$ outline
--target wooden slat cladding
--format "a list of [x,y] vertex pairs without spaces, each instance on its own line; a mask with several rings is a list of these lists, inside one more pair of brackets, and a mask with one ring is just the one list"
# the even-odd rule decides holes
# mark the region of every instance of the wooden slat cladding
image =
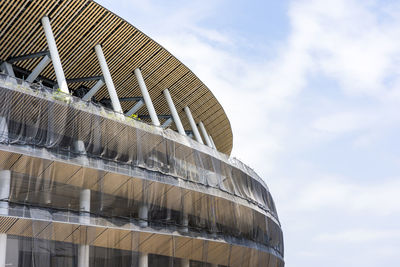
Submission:
[[[101,75],[101,71],[93,48],[97,44],[101,44],[119,97],[133,97],[141,95],[136,78],[133,73],[134,69],[140,68],[156,110],[158,114],[171,114],[162,92],[165,88],[169,88],[184,126],[186,130],[191,130],[187,119],[182,109],[188,104],[191,109],[196,122],[202,120],[208,132],[213,138],[220,151],[229,155],[232,148],[232,132],[229,121],[222,107],[208,88],[198,78],[195,74],[165,49],[129,23],[91,0],[1,0],[0,5],[0,59],[4,61],[9,57],[30,54],[36,52],[47,50],[47,44],[40,20],[44,16],[49,16],[52,26],[65,74],[68,79]],[[32,71],[42,58],[34,58],[14,63],[19,67]],[[45,78],[56,80],[53,67],[50,63],[41,74]],[[69,84],[70,89],[74,90],[83,85],[91,88],[97,81]],[[97,100],[109,98],[107,90],[104,85],[95,96]],[[122,102],[123,110],[129,110],[135,103],[132,102]],[[148,115],[147,109],[143,106],[139,111],[139,115]],[[175,129],[174,123],[171,127]]]

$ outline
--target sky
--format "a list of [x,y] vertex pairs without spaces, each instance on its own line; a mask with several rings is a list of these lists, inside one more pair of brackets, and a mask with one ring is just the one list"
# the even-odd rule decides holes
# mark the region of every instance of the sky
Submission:
[[400,266],[400,40],[400,0],[207,0],[198,1],[168,0],[98,0],[98,2],[136,26],[171,52],[195,73],[211,90],[223,106],[232,125],[234,142],[232,154],[254,169],[267,183],[276,203],[284,235],[286,266],[306,267],[313,266],[364,266]]

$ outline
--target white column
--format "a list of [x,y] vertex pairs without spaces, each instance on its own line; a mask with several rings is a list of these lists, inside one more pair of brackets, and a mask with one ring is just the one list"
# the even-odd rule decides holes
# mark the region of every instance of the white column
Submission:
[[0,201],[1,199],[0,203],[0,214],[4,215],[8,215],[8,207],[9,209],[8,201],[10,194],[11,173],[11,171],[9,170],[1,170],[0,173]]
[[6,265],[6,254],[7,238],[7,234],[3,233],[0,233],[0,267],[5,267]]
[[182,124],[179,116],[176,109],[170,94],[168,89],[165,89],[163,92],[169,107],[172,116],[179,133],[186,136],[186,134]]
[[[11,172],[10,170],[9,170],[4,170],[0,171],[0,199],[3,200],[8,200],[10,195]],[[6,265],[6,252],[7,238],[7,234],[5,233],[0,233],[0,267],[5,267]],[[7,201],[1,201],[0,204],[0,214],[4,215],[8,215],[8,210],[9,206]]]
[[153,104],[146,86],[140,70],[138,68],[134,70],[134,73],[137,79],[143,98],[150,116],[152,121],[153,125],[158,126],[160,126],[160,122],[159,121],[155,110]]
[[111,101],[112,106],[114,111],[118,113],[123,113],[117,93],[114,85],[112,79],[109,69],[100,44],[95,45],[95,51],[100,65],[104,80],[106,84]]
[[74,151],[80,154],[85,155],[86,155],[86,151],[84,142],[81,140],[75,140],[73,143]]
[[98,80],[96,84],[90,89],[88,93],[86,93],[82,99],[82,100],[87,101],[89,101],[97,92],[104,84],[104,82],[101,78],[100,80]]
[[90,223],[90,205],[91,193],[90,189],[82,189],[80,193],[80,213],[81,211],[80,218],[80,223],[82,223],[86,224]]
[[139,256],[139,267],[148,267],[148,254],[146,253],[140,253]]
[[0,116],[0,142],[4,142],[7,143],[8,141],[8,126],[6,118]]
[[213,148],[216,149],[215,143],[214,142],[210,134],[209,137],[209,138],[211,142]]
[[144,101],[143,100],[139,100],[125,115],[128,116],[130,116],[135,113],[144,105]]
[[[82,189],[80,193],[80,215],[79,219],[81,224],[89,224],[90,222],[90,203],[91,193],[90,189]],[[78,258],[78,267],[89,267],[89,244],[81,244],[79,245]]]
[[55,71],[57,82],[60,89],[63,93],[69,94],[69,92],[66,80],[59,55],[54,36],[51,27],[50,22],[48,17],[43,17],[41,21],[43,26],[49,49],[53,66]]
[[209,138],[209,136],[205,128],[203,123],[202,122],[201,120],[199,123],[199,126],[202,133],[203,137],[206,142],[207,146],[211,147],[212,149],[212,145],[211,142]]
[[189,221],[188,212],[188,206],[187,201],[185,201],[186,196],[185,191],[183,188],[181,191],[181,204],[182,210],[181,208],[182,218],[182,222],[181,220],[182,227],[182,231],[184,232],[188,232]]
[[148,225],[148,207],[147,203],[142,203],[140,207],[139,208],[139,226],[142,227],[147,227]]
[[182,221],[182,230],[183,232],[187,232],[189,231],[188,228],[189,221],[188,214],[184,211],[183,210]]
[[89,267],[89,249],[90,249],[88,244],[82,244],[79,246],[78,257],[78,267]]
[[181,267],[190,267],[190,261],[191,260],[187,259],[182,258],[181,261]]
[[184,109],[184,110],[186,114],[192,129],[193,133],[195,137],[195,138],[199,143],[204,144],[197,127],[190,110],[188,106],[187,105]]
[[29,76],[27,77],[26,81],[31,83],[35,81],[35,80],[39,75],[46,67],[51,61],[51,58],[47,55],[45,55],[41,61],[39,63],[33,70]]

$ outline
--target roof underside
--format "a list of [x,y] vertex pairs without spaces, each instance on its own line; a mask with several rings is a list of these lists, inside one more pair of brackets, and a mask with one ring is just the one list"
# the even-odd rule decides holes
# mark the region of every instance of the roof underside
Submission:
[[[136,79],[133,74],[134,69],[140,68],[156,110],[157,114],[171,114],[162,92],[165,88],[169,89],[183,123],[185,130],[190,130],[190,126],[182,108],[188,104],[197,123],[202,120],[208,132],[213,138],[218,150],[229,155],[232,149],[232,132],[229,120],[222,107],[208,88],[200,80],[196,75],[165,49],[126,21],[91,0],[75,0],[71,1],[53,0],[19,0],[15,1],[3,0],[0,7],[1,12],[0,23],[0,59],[4,61],[13,56],[25,55],[41,51],[47,50],[47,43],[39,20],[44,16],[49,16],[65,73],[67,79],[96,76],[102,75],[93,47],[97,44],[101,43],[119,98],[142,96]],[[30,71],[38,64],[41,58],[34,58],[14,63],[17,67]],[[50,63],[41,74],[42,77],[55,81],[56,80],[52,65]],[[82,86],[91,88],[97,81],[87,81],[78,83],[69,84],[69,88],[74,90]],[[107,90],[104,85],[95,96],[96,100],[109,98]],[[129,110],[136,102],[123,101],[121,104],[124,111]],[[142,107],[137,113],[141,115],[148,115],[146,107]]]

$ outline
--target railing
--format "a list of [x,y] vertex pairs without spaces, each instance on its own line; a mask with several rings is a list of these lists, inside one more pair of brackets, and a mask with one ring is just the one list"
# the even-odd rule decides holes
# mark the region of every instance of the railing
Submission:
[[[276,215],[275,207],[267,187],[260,177],[251,169],[236,159],[227,156],[176,132],[149,125],[124,116],[91,102],[85,102],[80,99],[57,91],[38,84],[31,84],[19,79],[13,78],[6,75],[0,75],[0,100],[1,104],[0,115],[2,122],[7,124],[8,128],[0,128],[0,133],[3,137],[0,141],[15,144],[24,144],[42,147],[52,150],[57,149],[73,154],[85,153],[89,156],[117,162],[126,165],[137,166],[147,169],[164,173],[185,180],[219,189],[223,191],[245,199]],[[85,148],[80,150],[76,148],[78,143]]]

